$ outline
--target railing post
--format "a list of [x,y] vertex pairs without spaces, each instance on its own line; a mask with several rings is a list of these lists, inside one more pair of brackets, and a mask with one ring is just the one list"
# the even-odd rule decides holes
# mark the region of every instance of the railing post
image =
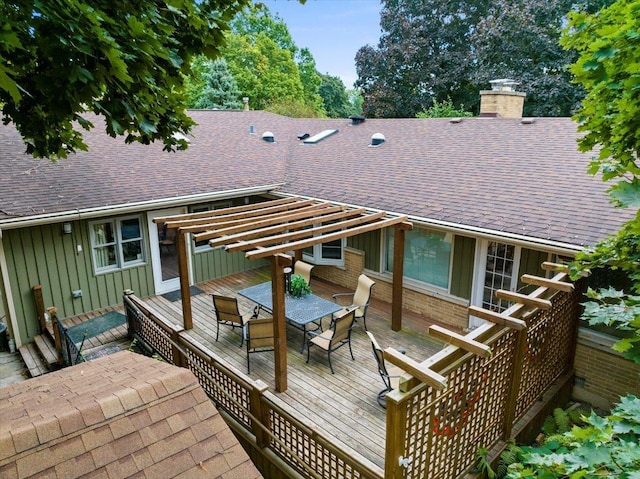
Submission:
[[527,345],[527,328],[516,331],[516,339],[514,351],[514,358],[512,362],[512,371],[505,403],[504,412],[503,436],[502,439],[507,440],[511,437],[519,391],[522,378],[522,370],[525,357],[525,353]]
[[173,328],[171,332],[171,338],[172,344],[171,344],[173,363],[175,366],[182,367],[188,367],[187,360],[182,353],[180,349],[177,345],[179,344],[181,338],[180,333],[183,329],[178,330]]
[[128,336],[130,338],[132,337],[135,331],[133,320],[130,313],[130,309],[127,307],[127,303],[125,299],[129,297],[134,295],[133,290],[129,289],[123,290],[123,304],[126,318],[127,322]]
[[60,364],[64,364],[63,356],[62,351],[62,341],[60,335],[60,327],[57,316],[57,308],[51,307],[47,310],[50,316],[53,329],[54,333],[54,342],[57,354],[58,361]]
[[384,476],[385,479],[396,479],[405,477],[405,470],[399,463],[399,457],[406,455],[404,450],[406,431],[406,414],[407,400],[396,401],[387,395],[386,402],[387,406],[386,415],[386,435],[385,458],[384,467],[385,471]]
[[31,288],[34,294],[35,303],[39,324],[39,333],[42,334],[46,329],[46,324],[45,309],[41,285],[36,285]]
[[[261,398],[268,389],[268,385],[261,381],[257,380],[251,390],[250,395],[250,400],[251,414],[263,425],[268,428],[268,414],[263,410]],[[269,437],[265,432],[262,427],[256,424],[254,419],[252,422],[252,431],[256,439],[256,443],[257,447],[262,448],[267,447],[269,443]]]

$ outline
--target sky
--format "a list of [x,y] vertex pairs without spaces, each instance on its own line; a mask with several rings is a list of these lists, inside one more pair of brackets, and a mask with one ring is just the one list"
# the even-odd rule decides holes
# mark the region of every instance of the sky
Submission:
[[316,61],[317,70],[321,73],[340,77],[347,88],[352,88],[357,77],[355,67],[355,55],[360,48],[368,44],[377,47],[381,33],[379,24],[381,5],[379,0],[307,0],[304,6],[295,0],[261,0],[269,9],[272,14],[277,14],[286,23],[295,44],[300,48],[308,48]]

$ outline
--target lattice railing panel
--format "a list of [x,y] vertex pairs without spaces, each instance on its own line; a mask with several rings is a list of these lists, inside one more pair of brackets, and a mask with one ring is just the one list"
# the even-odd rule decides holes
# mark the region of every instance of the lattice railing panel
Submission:
[[129,331],[142,341],[154,349],[154,351],[166,361],[173,364],[173,356],[172,352],[171,339],[168,333],[161,327],[152,320],[148,320],[140,310],[127,298],[124,299],[125,309],[129,324],[133,331]]
[[527,341],[524,358],[519,392],[515,412],[515,420],[523,416],[526,412],[538,399],[554,380],[569,370],[572,363],[573,345],[575,341],[579,305],[576,296],[576,292],[571,293],[557,292],[553,298],[551,310],[538,312],[532,317],[527,319],[528,328],[527,333]]
[[328,443],[324,439],[298,423],[288,414],[284,414],[276,408],[269,407],[269,426],[272,433],[281,440],[282,444],[272,440],[269,447],[284,460],[291,465],[304,477],[313,477],[304,469],[302,462],[324,479],[359,479],[378,478],[378,476],[370,474],[364,469],[359,469],[351,462],[347,461],[345,454],[339,454],[339,450]]
[[444,374],[447,380],[447,388],[440,392],[425,386],[408,401],[405,411],[406,425],[405,448],[411,461],[406,470],[406,478],[452,478],[473,464],[477,448],[493,443],[500,435],[504,421],[504,406],[510,381],[513,352],[515,347],[516,334],[508,330],[491,344],[493,354],[490,358],[468,355],[454,368]]
[[250,410],[250,391],[230,375],[225,373],[211,358],[204,357],[193,350],[193,346],[185,342],[187,354],[187,360],[189,368],[198,379],[199,383],[218,408],[222,409],[244,426],[251,431],[251,417],[245,412]]

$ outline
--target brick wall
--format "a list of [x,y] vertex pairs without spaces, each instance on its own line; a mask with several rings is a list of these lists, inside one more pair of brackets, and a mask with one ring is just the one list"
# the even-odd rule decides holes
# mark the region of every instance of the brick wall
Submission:
[[[446,324],[459,329],[467,328],[468,322],[467,305],[454,303],[448,298],[439,297],[435,294],[429,294],[405,287],[403,291],[403,307],[411,311],[424,315],[437,322]],[[357,282],[357,278],[364,270],[364,255],[362,251],[349,248],[345,248],[345,268],[340,268],[333,266],[315,266],[312,274],[353,291]],[[377,282],[372,291],[372,297],[391,303],[392,295],[392,285],[390,281],[379,276],[371,275],[371,278]]]
[[585,329],[580,331],[575,357],[575,383],[572,394],[574,398],[608,410],[613,405],[618,402],[620,397],[630,393],[640,396],[640,365],[626,359],[619,353],[612,350],[611,346],[614,340],[608,336]]

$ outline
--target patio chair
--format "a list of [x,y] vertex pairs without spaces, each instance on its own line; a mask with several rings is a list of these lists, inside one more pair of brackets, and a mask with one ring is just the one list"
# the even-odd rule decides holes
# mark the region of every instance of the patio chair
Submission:
[[355,293],[338,293],[331,295],[335,302],[339,302],[341,297],[352,297],[352,301],[350,305],[345,306],[333,315],[334,318],[342,315],[347,311],[355,307],[355,321],[362,320],[365,331],[367,330],[366,323],[366,315],[368,307],[370,303],[371,289],[376,283],[362,273],[358,279],[357,287]]
[[355,310],[350,310],[345,314],[333,320],[330,328],[320,334],[312,331],[308,333],[309,337],[307,344],[307,363],[309,362],[311,345],[315,345],[327,352],[329,365],[332,375],[334,372],[331,361],[331,353],[342,346],[348,344],[352,359],[355,360],[351,346],[351,332],[355,316]]
[[384,359],[383,351],[377,342],[372,332],[366,331],[371,341],[374,356],[376,360],[379,373],[385,386],[386,387],[377,394],[377,401],[379,405],[386,409],[386,395],[391,391],[398,388],[401,374],[404,370],[394,365],[387,366]]
[[305,262],[300,260],[299,260],[294,263],[294,269],[293,274],[297,274],[303,276],[308,285],[310,284],[311,276],[311,270],[313,269],[314,265]]
[[268,318],[251,319],[247,322],[244,330],[247,352],[247,374],[250,374],[250,354],[254,353],[274,351],[275,340],[274,335],[273,317]]
[[[216,334],[216,341],[218,341],[219,331],[220,325],[231,326],[233,330],[237,327],[243,330],[249,319],[257,317],[257,309],[251,310],[241,313],[238,306],[237,299],[233,297],[229,297],[215,294],[211,294],[213,299],[214,311],[216,315],[216,323],[217,327]],[[242,331],[240,347],[242,346],[244,341],[244,334]]]

